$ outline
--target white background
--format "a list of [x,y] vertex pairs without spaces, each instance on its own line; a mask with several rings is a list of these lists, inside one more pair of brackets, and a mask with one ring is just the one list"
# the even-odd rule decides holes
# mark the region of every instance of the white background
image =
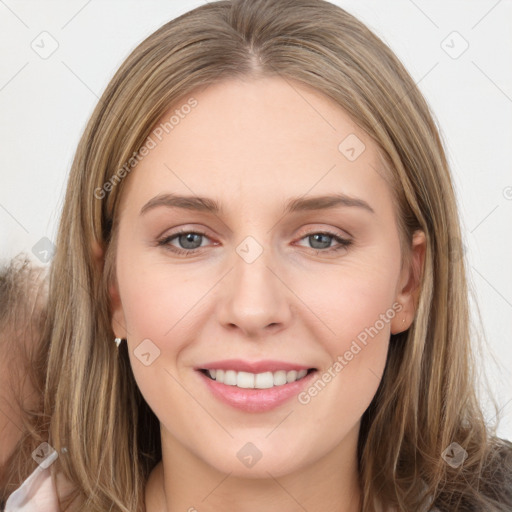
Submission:
[[[449,156],[459,203],[466,257],[470,271],[469,279],[475,299],[472,303],[474,321],[478,328],[477,304],[483,321],[482,329],[489,343],[478,366],[485,371],[500,406],[503,419],[497,434],[512,440],[512,63],[512,2],[508,0],[398,0],[385,2],[377,0],[333,1],[363,21],[397,53],[425,95],[437,121]],[[199,5],[205,1],[109,1],[89,0],[43,1],[0,0],[0,259],[2,263],[22,250],[30,254],[33,247],[43,236],[54,241],[68,173],[75,149],[86,122],[105,87],[117,68],[137,44],[167,21]],[[45,60],[30,46],[41,45],[41,37],[46,37],[46,49],[52,37],[58,44],[56,51]],[[488,420],[493,420],[494,412],[488,408],[484,389],[481,396]],[[457,58],[453,58],[467,43],[469,48]],[[41,265],[41,261],[33,256],[34,263]],[[51,36],[39,36],[46,30]]]

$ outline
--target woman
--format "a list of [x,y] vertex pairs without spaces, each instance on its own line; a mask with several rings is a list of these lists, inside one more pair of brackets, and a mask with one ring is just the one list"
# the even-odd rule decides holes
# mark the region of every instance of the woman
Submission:
[[[55,478],[62,510],[102,511],[253,510],[419,511],[511,510],[511,446],[487,428],[474,392],[465,272],[455,198],[443,148],[429,109],[410,76],[387,46],[351,15],[327,2],[315,0],[236,0],[209,3],[169,22],[140,44],[121,66],[104,93],[82,137],[72,167],[50,275],[45,328],[35,362],[46,373],[39,428],[24,445],[40,464],[34,478],[32,458],[15,453],[8,467],[7,495],[24,479],[29,496]],[[6,508],[24,505],[19,493]],[[47,507],[59,506],[50,491]]]

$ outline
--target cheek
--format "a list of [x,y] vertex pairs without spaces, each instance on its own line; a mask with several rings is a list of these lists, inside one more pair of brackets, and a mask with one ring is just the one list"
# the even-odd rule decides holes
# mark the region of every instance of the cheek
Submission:
[[395,303],[396,282],[399,272],[399,261],[390,250],[389,256],[383,251],[379,251],[380,257],[346,259],[342,265],[330,268],[322,277],[316,275],[312,280],[323,285],[312,287],[311,279],[301,279],[298,293],[320,320],[319,328],[313,326],[316,340],[321,343],[326,354],[325,365],[319,375],[321,382],[303,397],[303,404],[321,394],[322,398],[316,402],[317,411],[324,422],[331,422],[329,416],[334,410],[338,410],[334,404],[344,403],[342,414],[352,418],[358,418],[370,403],[379,385],[386,361],[390,336],[391,322],[401,307]]
[[373,336],[381,335],[387,338],[390,328],[389,323],[394,313],[392,306],[394,295],[393,283],[374,272],[369,272],[361,279],[347,279],[332,298],[333,302],[337,305],[336,309],[338,313],[334,319],[335,331],[340,333],[342,340],[364,339],[364,333],[374,326],[379,332],[378,334],[372,328]]
[[[187,407],[191,402],[177,382],[183,376],[179,367],[180,354],[197,338],[198,326],[204,324],[204,307],[208,302],[205,296],[218,278],[210,273],[188,272],[182,268],[177,267],[173,268],[167,264],[149,262],[142,257],[136,258],[132,256],[131,260],[119,265],[118,272],[120,290],[128,335],[129,357],[136,382],[147,402],[159,418],[164,418],[168,412],[168,407],[171,402],[177,407]],[[151,355],[144,360],[140,355],[147,352]],[[181,424],[181,420],[172,420]]]
[[[330,353],[338,352],[367,329],[375,325],[384,338],[389,336],[390,326],[390,321],[396,313],[392,307],[395,296],[396,278],[397,269],[395,263],[390,269],[376,263],[352,262],[347,261],[341,266],[330,269],[322,276],[317,276],[306,278],[299,277],[300,284],[297,288],[297,294],[302,297],[304,302],[316,315],[330,333]],[[316,285],[312,286],[313,281]]]
[[[180,269],[171,271],[169,267],[150,263],[142,258],[133,257],[119,266],[118,273],[120,290],[128,335],[129,356],[132,369],[137,385],[149,406],[160,420],[170,420],[169,412],[173,410],[185,410],[190,404],[190,399],[178,382],[180,376],[177,370],[176,362],[182,349],[186,346],[194,329],[195,316],[200,309],[199,299],[209,287],[201,280],[190,281]],[[190,418],[185,419],[186,415],[172,416],[172,425],[176,428],[190,428]],[[143,353],[149,353],[148,357],[144,360]]]
[[194,273],[193,278],[187,277],[186,270],[179,268],[172,269],[162,264],[150,264],[141,257],[140,261],[134,260],[123,269],[119,268],[119,276],[120,288],[127,329],[134,343],[145,338],[154,339],[155,343],[159,344],[172,338],[177,339],[176,332],[189,323],[194,316],[194,312],[198,311],[202,308],[198,302],[210,287],[206,278],[199,277]]

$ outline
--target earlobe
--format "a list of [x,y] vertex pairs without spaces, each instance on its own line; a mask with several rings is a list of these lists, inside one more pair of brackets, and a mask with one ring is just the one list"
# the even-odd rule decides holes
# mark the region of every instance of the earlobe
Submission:
[[395,301],[401,305],[401,310],[394,318],[391,323],[391,334],[397,334],[406,330],[410,327],[415,317],[418,300],[421,290],[420,285],[423,272],[424,262],[426,250],[426,240],[425,233],[421,230],[417,230],[413,236],[410,258],[410,262],[407,268],[403,269],[397,295]]

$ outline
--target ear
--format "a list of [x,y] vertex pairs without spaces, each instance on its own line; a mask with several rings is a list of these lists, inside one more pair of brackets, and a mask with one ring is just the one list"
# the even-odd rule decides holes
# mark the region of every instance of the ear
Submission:
[[111,306],[111,326],[114,333],[116,337],[126,339],[127,335],[126,322],[118,288],[117,281],[111,285],[109,289],[110,302]]
[[426,240],[425,233],[421,230],[416,230],[413,236],[411,250],[410,261],[408,265],[402,269],[399,280],[395,302],[401,304],[402,310],[391,320],[391,334],[397,334],[406,330],[410,327],[414,319],[420,291],[419,285],[423,271],[426,248]]
[[91,249],[94,261],[97,266],[102,270],[104,265],[104,250],[98,242],[98,241],[94,239],[91,245]]
[[[119,293],[117,282],[109,286],[109,293],[111,309],[110,313],[111,317],[111,327],[116,337],[122,338],[126,338],[126,324]],[[94,259],[99,268],[103,271],[104,265],[104,250],[95,239],[92,244],[92,251]]]

